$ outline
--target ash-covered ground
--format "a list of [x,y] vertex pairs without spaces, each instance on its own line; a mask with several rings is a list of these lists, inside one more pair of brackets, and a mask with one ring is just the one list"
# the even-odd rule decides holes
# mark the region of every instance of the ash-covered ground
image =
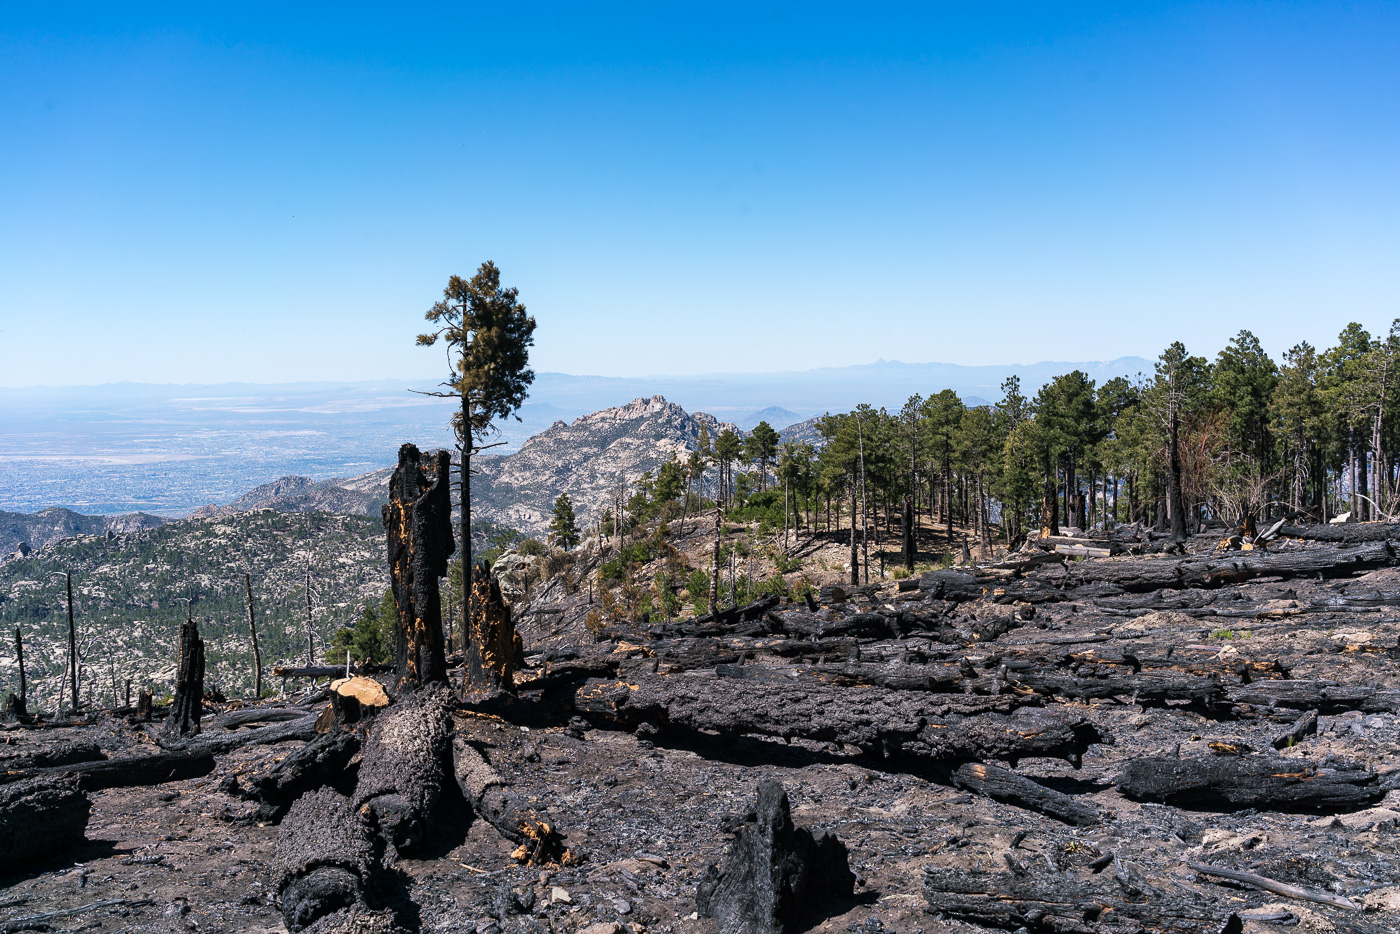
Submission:
[[[478,748],[509,785],[567,836],[568,864],[521,865],[515,844],[479,817],[449,780],[414,857],[386,853],[388,885],[376,897],[401,929],[437,932],[716,932],[717,922],[697,915],[696,885],[724,856],[765,778],[784,785],[797,825],[834,833],[847,847],[855,890],[804,923],[815,932],[1115,931],[1192,930],[1388,932],[1400,929],[1400,794],[1397,663],[1400,652],[1400,571],[1390,545],[1279,541],[1269,553],[1213,552],[1203,539],[1196,555],[1052,560],[1044,552],[1014,555],[1000,567],[934,572],[920,581],[832,592],[815,609],[788,603],[710,620],[604,627],[596,643],[582,628],[586,590],[543,587],[521,617],[528,663],[517,699],[453,711],[453,730]],[[285,931],[275,868],[279,828],[231,783],[306,745],[300,740],[234,748],[201,778],[93,791],[85,842],[0,879],[0,931]],[[64,745],[95,743],[109,759],[157,754],[160,725],[100,713],[73,725],[8,726],[0,736],[12,776]],[[1013,716],[1018,709],[1091,726],[1096,740],[1058,756],[971,757],[950,752],[977,717]],[[1049,792],[1046,805],[968,781],[967,764],[1003,769]],[[1164,588],[1094,578],[1094,567],[1135,568],[1159,561],[1184,569]],[[1185,763],[1214,782],[1125,783],[1125,770],[1140,762]],[[1289,897],[1192,866],[1251,874],[1298,890]],[[807,690],[808,724],[782,720],[785,692]],[[884,721],[871,700],[925,711],[919,723]],[[315,714],[326,704],[321,688],[283,702]],[[223,729],[211,711],[200,739],[213,741],[260,725]],[[728,709],[763,701],[731,730],[714,727]],[[356,757],[338,783],[353,787]]]

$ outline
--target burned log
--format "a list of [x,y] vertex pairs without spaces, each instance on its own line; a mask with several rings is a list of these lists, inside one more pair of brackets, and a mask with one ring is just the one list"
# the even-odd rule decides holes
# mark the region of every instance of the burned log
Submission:
[[935,692],[939,693],[960,691],[965,683],[962,669],[956,665],[880,664],[851,662],[839,665],[794,666],[746,665],[719,664],[714,667],[718,677],[783,684],[814,683],[841,687],[874,686],[894,690]]
[[275,849],[274,884],[280,896],[283,917],[290,932],[300,932],[325,917],[343,910],[369,910],[382,884],[382,844],[350,800],[325,788],[303,795],[292,804],[282,824]]
[[387,554],[397,612],[397,671],[401,687],[447,682],[438,580],[447,574],[447,561],[457,548],[452,533],[448,452],[440,450],[424,457],[413,444],[405,444],[399,449],[398,464],[389,482],[389,502],[381,509],[387,536]]
[[1206,708],[1213,706],[1224,694],[1226,688],[1216,676],[1205,677],[1170,670],[1146,671],[1135,674],[1117,674],[1099,671],[1068,673],[1051,670],[1033,669],[1012,672],[1010,682],[1015,686],[1045,696],[1056,696],[1082,700],[1091,699],[1132,698],[1137,704],[1159,706],[1171,701],[1187,701],[1196,706]]
[[922,886],[928,912],[1003,930],[1027,930],[1041,932],[1086,932],[1101,930],[1118,934],[1143,934],[1147,932],[1243,932],[1239,917],[1216,902],[1179,888],[1166,892],[1150,885],[1137,871],[1117,859],[1113,876],[1075,873],[1002,872],[926,866]]
[[85,740],[55,742],[36,748],[25,747],[0,747],[7,751],[0,751],[0,770],[10,771],[51,767],[100,761],[106,758],[97,743]]
[[954,708],[936,695],[868,687],[840,688],[814,684],[778,684],[719,678],[712,673],[697,672],[672,677],[637,676],[628,681],[591,680],[574,693],[574,706],[580,711],[635,727],[643,723],[733,734],[754,734],[848,744],[885,757],[906,757],[912,762],[951,762],[995,759],[1013,762],[1032,756],[1064,758],[1076,764],[1089,746],[1104,739],[1086,719],[1059,710],[1021,709],[1010,715],[949,716]]
[[1209,588],[1243,582],[1264,576],[1288,579],[1300,577],[1343,577],[1395,564],[1395,557],[1387,540],[1350,546],[1307,548],[1279,553],[1239,553],[1228,556],[1210,556],[1179,558],[1121,558],[1075,563],[1049,575],[1044,571],[1035,572],[1035,578],[1065,589],[1096,583],[1109,584],[1131,594],[1164,589]]
[[1281,525],[1276,532],[1278,536],[1323,542],[1350,544],[1371,542],[1400,540],[1400,523],[1341,523],[1335,525],[1329,524],[1305,526]]
[[1260,755],[1183,758],[1143,758],[1130,761],[1116,781],[1119,792],[1134,800],[1161,803],[1183,808],[1229,811],[1248,808],[1279,811],[1327,812],[1352,810],[1371,805],[1386,795],[1378,774],[1359,765],[1344,763],[1334,766],[1321,766],[1303,759]]
[[455,779],[463,796],[471,805],[475,813],[507,839],[519,845],[512,857],[528,865],[565,861],[569,858],[563,846],[563,836],[549,817],[533,809],[523,797],[512,790],[509,785],[487,761],[483,754],[463,737],[454,735],[452,739],[452,754]]
[[281,722],[304,719],[307,715],[305,711],[298,708],[274,707],[272,708],[246,708],[228,712],[219,716],[215,721],[218,726],[226,729],[230,729],[255,723],[264,723]]
[[248,730],[241,730],[214,736],[206,734],[198,740],[183,744],[165,744],[177,748],[199,749],[217,755],[222,755],[236,748],[252,745],[264,745],[293,740],[308,741],[316,736],[316,716],[307,716],[304,711],[299,719]]
[[374,719],[366,740],[352,804],[371,818],[375,830],[400,851],[408,854],[420,843],[431,820],[446,782],[445,766],[450,744],[452,698],[445,687],[428,687]]
[[964,763],[953,772],[953,783],[959,787],[996,800],[1037,812],[1074,826],[1089,826],[1100,822],[1101,816],[1097,810],[1080,802],[1073,797],[1054,790],[1008,770],[979,763]]
[[91,803],[76,779],[70,776],[44,776],[0,787],[0,872],[11,872],[29,868],[35,863],[71,847],[82,840],[90,815]]
[[243,798],[261,803],[257,816],[262,820],[274,821],[281,817],[296,799],[314,789],[333,784],[345,776],[350,761],[360,748],[360,739],[353,733],[337,730],[320,735],[282,760],[244,776],[241,781]]
[[793,826],[787,796],[781,784],[767,780],[759,786],[753,824],[742,825],[719,867],[711,864],[697,889],[696,899],[699,916],[715,919],[721,934],[794,934],[822,916],[822,910],[841,900],[853,897],[854,877],[849,868],[847,847],[834,834],[824,833],[818,838],[808,829]]
[[479,698],[514,689],[514,673],[521,665],[523,654],[522,642],[514,626],[509,606],[503,600],[498,582],[483,562],[473,568],[471,583],[471,617],[467,630],[466,664],[464,670],[464,689],[467,694]]
[[1324,715],[1330,715],[1352,710],[1368,713],[1400,713],[1400,690],[1387,690],[1374,684],[1360,683],[1340,683],[1317,680],[1277,679],[1230,686],[1226,689],[1225,698],[1230,704],[1264,708],[1278,707],[1301,711],[1315,710]]
[[213,771],[216,762],[211,754],[203,750],[192,752],[171,752],[148,755],[127,756],[118,758],[4,772],[0,772],[0,784],[8,784],[33,778],[74,776],[84,791],[95,791],[107,788],[151,785],[203,776]]
[[1280,750],[1292,747],[1302,742],[1305,738],[1316,734],[1318,722],[1318,710],[1308,710],[1291,725],[1289,729],[1277,735],[1272,739],[1271,744],[1274,748]]
[[164,731],[166,735],[176,737],[196,735],[200,732],[200,721],[204,688],[205,660],[204,645],[195,622],[191,618],[181,625],[179,641],[176,683],[174,697]]

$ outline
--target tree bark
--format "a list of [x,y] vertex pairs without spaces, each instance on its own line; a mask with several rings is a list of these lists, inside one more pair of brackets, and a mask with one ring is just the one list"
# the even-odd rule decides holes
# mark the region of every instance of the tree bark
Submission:
[[72,704],[75,710],[79,705],[79,680],[76,644],[76,636],[73,605],[71,573],[66,573],[68,632],[68,661],[71,680]]
[[1258,809],[1280,811],[1352,810],[1371,805],[1387,794],[1376,773],[1362,767],[1345,765],[1322,769],[1307,760],[1265,755],[1219,756],[1193,759],[1141,758],[1130,761],[1117,780],[1118,791],[1133,800],[1163,803],[1174,806],[1212,810]]
[[464,686],[467,693],[478,698],[502,692],[514,692],[513,676],[521,650],[521,641],[512,621],[510,609],[503,600],[497,581],[483,562],[475,566],[471,581],[473,615],[468,624]]
[[852,469],[850,481],[850,498],[851,522],[849,548],[850,552],[850,583],[854,586],[860,585],[860,567],[856,526],[856,484],[855,471]]
[[[75,780],[59,776],[39,778],[9,785],[0,790],[0,872],[31,871],[34,865],[82,841],[91,811],[91,802]],[[50,930],[46,924],[34,930]]]
[[[447,681],[442,627],[439,579],[447,573],[448,560],[453,552],[450,510],[450,456],[443,450],[424,457],[413,444],[404,444],[399,451],[399,463],[390,481],[390,501],[382,509],[387,538],[387,553],[397,612],[397,668],[400,690]],[[473,647],[468,645],[469,659]]]
[[199,634],[197,625],[191,618],[181,625],[179,641],[179,655],[174,698],[164,731],[167,736],[181,737],[199,734],[204,688],[205,660],[203,641]]
[[251,575],[245,572],[245,590],[247,601],[248,620],[253,657],[254,677],[254,699],[260,699],[262,695],[262,672],[260,651],[256,628],[251,586]]
[[902,556],[905,569],[913,573],[917,550],[915,537],[914,508],[913,500],[911,494],[906,494],[903,501],[902,534]]

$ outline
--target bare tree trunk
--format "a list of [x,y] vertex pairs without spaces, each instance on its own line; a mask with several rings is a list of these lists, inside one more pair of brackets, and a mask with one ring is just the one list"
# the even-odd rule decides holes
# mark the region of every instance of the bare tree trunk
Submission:
[[988,515],[983,476],[979,471],[977,479],[978,518],[981,536],[981,556],[984,561],[991,558],[991,547],[990,534],[988,526]]
[[712,617],[717,612],[718,604],[718,593],[720,569],[720,544],[722,524],[722,510],[719,504],[716,504],[714,527],[713,556],[713,564],[710,582],[709,595],[709,612]]
[[914,568],[916,553],[915,528],[915,509],[912,494],[905,494],[903,505],[903,519],[902,526],[903,548],[903,562],[906,569],[912,573]]
[[860,460],[860,486],[861,532],[864,570],[864,581],[868,584],[869,561],[868,556],[868,524],[865,467],[863,451],[863,433],[860,419],[857,417],[858,439],[858,445]]
[[79,677],[77,663],[76,639],[73,604],[71,573],[66,573],[67,605],[69,645],[69,663],[73,704],[74,708],[78,708],[79,700]]
[[261,697],[262,676],[260,652],[255,623],[255,617],[252,596],[250,574],[245,573],[245,589],[247,601],[248,620],[254,661],[254,699]]
[[306,567],[305,580],[306,605],[307,647],[306,666],[311,667],[314,663],[314,637],[311,590],[311,572],[310,555],[308,554]]
[[1168,509],[1170,513],[1171,535],[1173,542],[1184,542],[1186,538],[1186,530],[1184,508],[1181,485],[1181,463],[1179,449],[1179,422],[1175,399],[1171,401],[1169,420],[1167,485]]
[[27,685],[24,660],[22,635],[20,627],[16,625],[15,632],[15,645],[16,655],[19,672],[19,699],[23,702],[27,702]]
[[857,506],[856,479],[853,469],[850,481],[850,506],[851,512],[850,545],[851,585],[860,585],[860,567],[855,519]]

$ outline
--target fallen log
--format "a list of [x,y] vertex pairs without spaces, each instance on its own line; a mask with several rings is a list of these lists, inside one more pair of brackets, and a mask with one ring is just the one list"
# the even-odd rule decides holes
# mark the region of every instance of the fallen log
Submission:
[[35,778],[71,775],[75,777],[84,791],[95,791],[109,788],[151,785],[203,776],[213,771],[216,764],[212,754],[202,749],[193,749],[187,752],[168,752],[150,755],[140,755],[50,767],[0,773],[0,785]]
[[590,680],[573,695],[577,710],[634,727],[644,723],[731,734],[754,734],[848,744],[883,757],[905,757],[914,762],[942,762],[996,759],[1011,762],[1034,756],[1064,758],[1076,764],[1089,746],[1104,739],[1088,720],[1061,710],[1019,709],[1012,715],[949,716],[951,705],[939,703],[939,696],[869,687],[839,688],[813,684],[775,684],[718,678],[715,674],[695,672],[683,675],[635,677],[629,681]]
[[716,920],[719,930],[728,934],[794,934],[809,927],[832,903],[851,898],[855,883],[845,845],[834,834],[824,833],[818,838],[809,829],[796,827],[791,820],[788,800],[782,785],[768,780],[759,785],[753,823],[742,825],[719,866],[710,864],[696,891],[698,915]]
[[922,883],[927,912],[1004,930],[1087,932],[1099,930],[1121,934],[1144,932],[1243,932],[1241,921],[1227,907],[1179,888],[1172,891],[1159,890],[1123,862],[1115,860],[1117,871],[1111,876],[1074,873],[1000,872],[926,866]]
[[182,747],[192,750],[203,750],[216,755],[222,755],[236,748],[251,745],[263,745],[292,740],[308,741],[316,736],[316,716],[306,716],[306,711],[300,711],[299,719],[254,729],[235,731],[220,735],[204,735],[199,740],[190,742]]
[[1230,811],[1248,808],[1278,811],[1334,811],[1353,810],[1373,804],[1386,795],[1378,774],[1358,765],[1344,764],[1337,767],[1321,767],[1303,759],[1258,755],[1182,759],[1162,758],[1141,758],[1130,761],[1115,782],[1119,792],[1134,800],[1161,803],[1183,808]]
[[306,715],[306,711],[294,708],[281,707],[277,708],[246,708],[225,713],[216,718],[216,723],[219,727],[230,729],[254,723],[263,723],[282,722],[303,719]]
[[1400,540],[1400,524],[1392,523],[1345,523],[1334,525],[1330,524],[1306,526],[1284,525],[1279,527],[1276,534],[1280,536],[1322,542],[1344,543],[1348,544],[1392,540]]
[[1400,690],[1388,690],[1373,684],[1356,684],[1311,680],[1278,679],[1228,686],[1225,692],[1225,700],[1231,704],[1265,708],[1278,707],[1302,711],[1315,710],[1324,715],[1331,715],[1352,710],[1368,713],[1400,713]]
[[[320,678],[325,677],[334,679],[346,677],[347,666],[342,665],[337,666],[310,666],[288,667],[274,667],[273,674],[280,678]],[[352,665],[349,669],[351,676],[359,674],[359,669]]]
[[274,884],[279,894],[283,917],[290,932],[297,932],[340,910],[367,909],[382,883],[382,843],[349,800],[324,787],[300,797],[291,806],[281,826],[274,852]]
[[1008,678],[1012,685],[1046,696],[1056,696],[1082,700],[1089,699],[1130,698],[1141,705],[1163,705],[1170,701],[1187,701],[1199,707],[1211,707],[1224,695],[1224,686],[1217,677],[1204,677],[1168,670],[1146,671],[1131,675],[1096,672],[1069,673],[1033,669],[1012,672]]
[[364,744],[357,785],[352,801],[356,810],[368,814],[377,832],[398,850],[409,854],[422,840],[447,780],[444,768],[450,746],[452,696],[444,686],[431,685],[418,690],[409,700],[389,708],[374,720]]
[[549,817],[534,810],[523,797],[513,791],[508,784],[487,761],[483,754],[463,737],[454,735],[452,739],[452,755],[455,780],[464,797],[471,805],[475,813],[510,841],[519,844],[512,857],[528,865],[570,861],[570,856],[563,846],[563,836]]
[[1110,584],[1127,592],[1140,593],[1163,589],[1210,588],[1266,576],[1288,579],[1299,577],[1341,577],[1395,564],[1394,554],[1387,540],[1353,546],[1304,548],[1280,553],[1240,553],[1227,556],[1211,556],[1180,558],[1122,558],[1074,563],[1051,574],[1043,570],[1033,573],[1036,579],[1064,590],[1093,583]]
[[0,787],[0,873],[30,868],[36,863],[65,850],[82,840],[90,815],[91,803],[75,777],[59,775],[34,778]]
[[956,786],[993,799],[1037,812],[1074,826],[1088,826],[1101,822],[1101,816],[1097,810],[1078,801],[1074,797],[1056,791],[1008,770],[979,763],[966,763],[956,768],[952,778]]
[[885,665],[848,663],[840,666],[782,666],[721,664],[714,667],[718,677],[783,684],[804,683],[825,684],[840,687],[873,686],[896,690],[939,692],[956,692],[964,685],[963,671],[956,665]]
[[22,746],[11,752],[8,747],[0,747],[0,770],[10,771],[52,767],[104,760],[105,756],[95,742],[81,740],[56,742],[37,748]]
[[241,796],[260,803],[258,818],[265,821],[275,821],[282,817],[297,798],[314,789],[333,784],[344,776],[350,761],[360,748],[360,740],[354,733],[336,730],[318,736],[301,748],[277,762],[245,775],[240,780]]
[[[23,932],[52,930],[46,922],[66,919],[104,909],[128,909],[153,905],[154,900],[146,898],[139,899],[107,899],[85,905],[51,911],[33,915],[11,918],[0,923],[0,934],[19,934]],[[99,924],[91,924],[69,930],[79,931],[97,927]]]

